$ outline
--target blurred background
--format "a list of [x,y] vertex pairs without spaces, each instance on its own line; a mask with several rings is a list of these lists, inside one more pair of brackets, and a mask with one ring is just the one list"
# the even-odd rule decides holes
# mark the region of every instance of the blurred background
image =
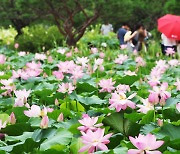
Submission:
[[[159,40],[160,33],[157,30],[157,19],[166,14],[171,14],[180,15],[180,0],[0,0],[0,46],[8,46],[13,49],[15,43],[19,44],[18,50],[27,50],[31,52],[38,52],[47,50],[58,46],[75,46],[82,42],[86,45],[90,42],[95,45],[105,42],[109,44],[112,48],[116,45],[118,45],[118,41],[116,37],[117,30],[125,22],[129,24],[132,30],[133,30],[136,24],[143,24],[147,30],[151,32],[154,40]],[[108,36],[103,36],[99,35],[101,25],[105,23],[111,23],[114,29],[112,35]]]

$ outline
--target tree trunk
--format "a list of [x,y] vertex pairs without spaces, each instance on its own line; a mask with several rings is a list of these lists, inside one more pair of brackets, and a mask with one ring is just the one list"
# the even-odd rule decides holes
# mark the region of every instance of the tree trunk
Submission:
[[77,41],[72,37],[67,36],[67,38],[66,42],[68,46],[76,46]]

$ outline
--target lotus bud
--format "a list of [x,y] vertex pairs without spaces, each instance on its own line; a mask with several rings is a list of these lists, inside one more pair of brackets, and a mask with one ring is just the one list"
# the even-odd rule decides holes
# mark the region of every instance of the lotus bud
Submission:
[[40,124],[40,128],[44,129],[48,128],[48,125],[49,121],[48,116],[43,116],[43,117]]
[[55,100],[55,105],[58,106],[59,104],[59,102],[57,98]]
[[103,72],[104,70],[104,66],[100,66],[100,71]]
[[0,134],[0,140],[4,140],[5,138],[5,134],[1,133]]
[[60,113],[57,119],[58,122],[60,122],[64,120],[64,116],[63,113]]
[[157,124],[158,122],[158,126],[161,126],[159,127],[163,126],[163,121],[160,119],[158,119]]
[[14,46],[16,49],[19,48],[19,44],[17,43],[15,43]]
[[149,98],[148,96],[148,101],[154,105],[158,103],[159,101],[159,99],[158,94],[154,93],[150,93]]
[[16,122],[15,114],[12,112],[9,118],[9,122],[12,124],[15,124]]

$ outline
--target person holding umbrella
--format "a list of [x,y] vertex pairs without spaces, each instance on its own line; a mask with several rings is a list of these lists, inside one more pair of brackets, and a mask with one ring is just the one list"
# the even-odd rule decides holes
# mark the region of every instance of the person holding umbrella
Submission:
[[162,33],[161,36],[162,41],[161,44],[161,49],[163,54],[165,55],[167,50],[169,49],[167,48],[170,48],[174,51],[176,52],[177,50],[177,45],[176,40],[168,38],[167,36],[166,38],[166,35]]
[[177,43],[176,41],[180,40],[180,16],[173,15],[169,14],[166,15],[158,19],[158,29],[162,34],[161,36],[162,40],[162,44],[161,46],[162,52],[163,54],[167,53],[165,51],[169,48],[175,50],[173,51],[177,51]]

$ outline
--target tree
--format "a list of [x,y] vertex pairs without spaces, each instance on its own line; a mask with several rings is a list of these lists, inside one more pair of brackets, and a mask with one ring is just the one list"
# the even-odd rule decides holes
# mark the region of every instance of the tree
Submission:
[[36,15],[38,14],[34,14],[31,7],[29,7],[29,4],[30,0],[25,0],[27,1],[21,0],[0,0],[0,15],[1,19],[7,22],[12,24],[16,29],[18,33],[18,35],[22,34],[22,33],[21,29],[26,26],[27,26],[31,23],[39,18],[40,17]]
[[48,13],[52,15],[57,26],[60,32],[61,33],[65,36],[66,40],[66,43],[71,46],[76,45],[77,41],[82,37],[87,27],[95,21],[99,16],[100,10],[100,6],[97,2],[90,0],[85,0],[87,1],[81,0],[58,0],[60,1],[54,0],[45,0],[45,2],[47,6]]

